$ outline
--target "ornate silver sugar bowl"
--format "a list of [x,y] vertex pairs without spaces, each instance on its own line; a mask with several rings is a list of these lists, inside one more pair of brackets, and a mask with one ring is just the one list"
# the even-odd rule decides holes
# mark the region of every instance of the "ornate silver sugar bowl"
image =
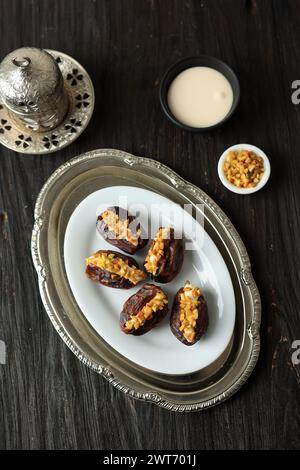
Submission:
[[35,48],[24,47],[13,52],[7,55],[0,65],[0,92],[3,102],[14,115],[15,119],[19,121],[19,125],[38,132],[53,129],[63,120],[67,113],[69,104],[68,96],[64,86],[62,74],[55,59],[47,52],[41,49]]
[[52,152],[69,144],[78,137],[88,124],[94,108],[94,92],[91,80],[84,68],[70,56],[59,52],[31,47],[23,47],[8,54],[0,64],[0,143],[19,152],[26,153],[47,153]]

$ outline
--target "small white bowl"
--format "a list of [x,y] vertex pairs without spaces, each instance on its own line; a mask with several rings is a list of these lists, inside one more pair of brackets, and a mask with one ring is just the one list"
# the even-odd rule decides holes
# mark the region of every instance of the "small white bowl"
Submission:
[[[259,148],[255,146],[248,144],[237,144],[230,147],[224,151],[219,160],[218,165],[218,174],[221,181],[224,186],[231,191],[235,193],[244,195],[253,193],[259,191],[267,182],[270,176],[271,170],[270,162],[268,158],[264,152]],[[226,177],[223,169],[225,160],[227,155],[229,151],[238,151],[240,150],[249,150],[255,152],[259,156],[263,158],[264,169],[264,173],[260,181],[255,187],[251,188],[240,188],[229,182]]]

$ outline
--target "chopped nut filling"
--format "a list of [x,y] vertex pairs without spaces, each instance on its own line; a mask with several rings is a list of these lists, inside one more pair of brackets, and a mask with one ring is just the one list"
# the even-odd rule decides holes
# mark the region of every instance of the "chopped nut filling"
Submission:
[[259,156],[254,152],[246,150],[241,150],[239,151],[229,151],[225,160],[223,169],[226,177],[228,181],[238,187],[245,188],[252,188],[256,186],[259,182],[263,176],[264,170],[263,158]]
[[128,266],[128,261],[116,256],[115,254],[109,253],[103,253],[99,252],[92,255],[86,259],[86,264],[95,266],[99,268],[127,279],[135,285],[146,278],[146,274],[141,270],[133,266]]
[[181,325],[179,329],[182,333],[185,339],[189,342],[193,342],[196,334],[196,330],[195,329],[196,325],[196,321],[198,317],[198,310],[199,302],[198,300],[201,294],[201,289],[193,287],[190,283],[186,283],[180,296],[180,321]]
[[140,326],[144,325],[146,321],[151,319],[156,311],[161,310],[168,304],[168,300],[166,296],[163,292],[159,292],[135,315],[130,316],[130,318],[125,325],[128,330],[133,329],[137,330]]
[[101,215],[103,222],[108,225],[109,230],[115,233],[117,239],[121,239],[126,240],[135,246],[137,246],[139,237],[141,233],[140,229],[137,230],[135,234],[133,234],[129,227],[129,219],[124,220],[120,219],[118,215],[114,211],[106,210]]
[[145,260],[145,267],[147,271],[154,275],[156,274],[158,267],[158,263],[163,255],[164,251],[164,240],[169,239],[170,235],[170,228],[160,228],[155,237]]

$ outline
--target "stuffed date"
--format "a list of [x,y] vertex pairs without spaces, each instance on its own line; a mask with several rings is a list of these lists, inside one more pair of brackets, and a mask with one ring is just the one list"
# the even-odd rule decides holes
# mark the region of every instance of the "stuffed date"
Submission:
[[194,287],[188,282],[187,282],[184,287],[179,290],[175,297],[170,319],[170,326],[173,333],[179,341],[188,346],[193,345],[197,342],[206,331],[208,326],[208,315],[206,303],[200,288]]
[[109,250],[101,250],[89,256],[86,260],[86,275],[91,279],[98,282],[103,285],[121,289],[128,289],[133,287],[146,278],[146,274],[140,269],[138,263],[133,258],[117,252]]
[[142,228],[134,216],[130,215],[128,211],[119,207],[115,206],[113,207],[109,207],[98,216],[96,225],[99,233],[108,243],[115,246],[126,253],[133,254],[138,250],[144,247],[148,241],[143,235]]
[[130,297],[125,303],[123,307],[123,310],[120,315],[120,325],[121,329],[124,333],[139,336],[145,334],[157,325],[168,313],[168,300],[166,295],[161,288],[147,282],[138,292]]
[[183,245],[181,239],[175,239],[174,234],[174,228],[160,227],[151,243],[149,250],[144,263],[144,268],[153,280],[160,283],[167,283],[173,280],[180,270],[183,262]]

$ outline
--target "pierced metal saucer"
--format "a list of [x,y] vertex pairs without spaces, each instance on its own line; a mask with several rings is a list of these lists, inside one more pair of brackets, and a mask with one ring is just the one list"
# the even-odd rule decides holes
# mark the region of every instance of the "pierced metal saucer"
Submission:
[[14,118],[13,113],[0,101],[0,143],[9,148],[19,153],[38,154],[48,154],[61,149],[67,146],[77,139],[87,126],[93,113],[95,99],[94,88],[90,77],[84,68],[75,60],[66,54],[52,50],[47,50],[55,59],[62,73],[66,90],[68,94],[70,103],[68,112],[65,119],[56,128],[46,132],[37,132],[21,129]]

